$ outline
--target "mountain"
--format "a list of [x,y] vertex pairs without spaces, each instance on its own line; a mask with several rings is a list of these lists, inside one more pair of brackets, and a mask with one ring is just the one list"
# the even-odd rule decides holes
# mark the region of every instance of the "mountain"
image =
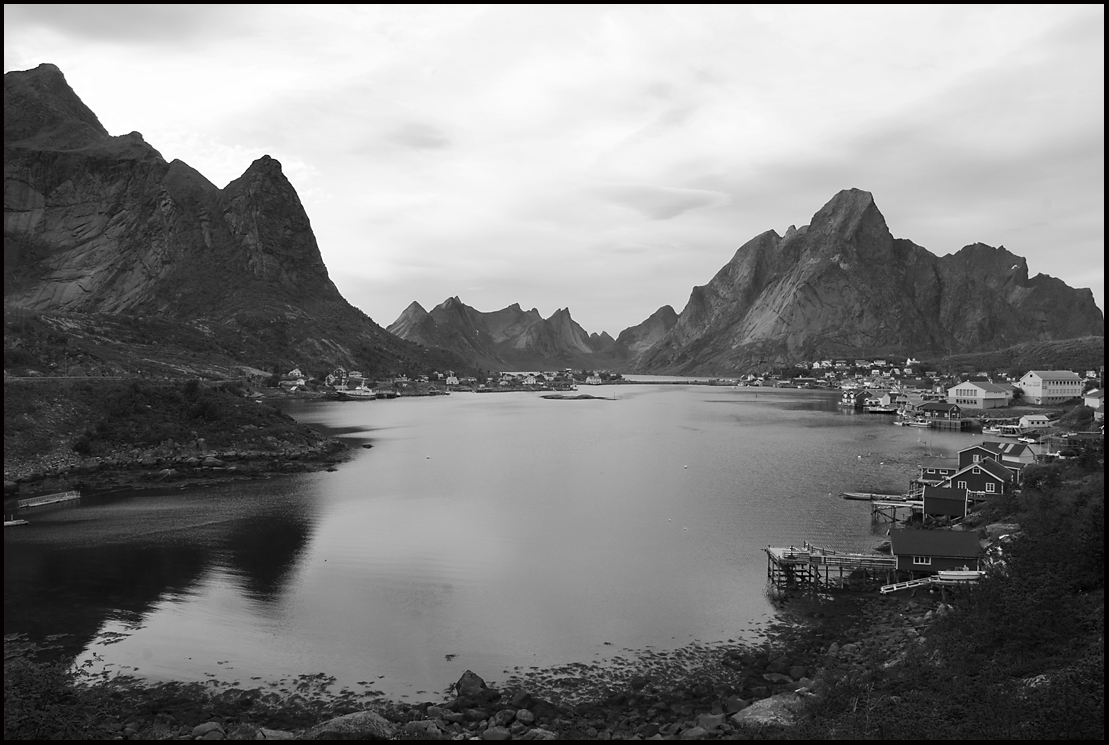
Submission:
[[568,308],[558,310],[545,320],[536,309],[524,311],[517,303],[495,312],[482,312],[464,304],[458,297],[451,297],[428,313],[415,301],[388,327],[388,331],[404,339],[427,346],[450,350],[480,368],[503,370],[525,370],[597,367],[598,354],[615,343],[607,333],[589,335],[572,317]]
[[1024,342],[1104,335],[1104,318],[1089,289],[1072,289],[1060,280],[1042,274],[1029,278],[1026,260],[1004,249],[975,243],[950,256],[938,257],[911,241],[893,238],[870,193],[853,188],[836,194],[803,228],[790,227],[783,237],[770,230],[748,241],[706,285],[695,287],[674,326],[636,361],[636,372],[710,374],[744,371],[763,363],[779,364],[830,356],[952,354],[1000,349]]
[[227,353],[260,368],[298,364],[323,371],[340,364],[377,373],[438,367],[464,367],[462,360],[420,348],[390,335],[342,297],[329,277],[304,208],[277,160],[265,155],[252,163],[243,175],[221,190],[181,160],[168,161],[137,132],[112,137],[73,91],[56,65],[43,64],[32,70],[4,74],[5,119],[5,306],[49,313],[123,315],[203,326]]

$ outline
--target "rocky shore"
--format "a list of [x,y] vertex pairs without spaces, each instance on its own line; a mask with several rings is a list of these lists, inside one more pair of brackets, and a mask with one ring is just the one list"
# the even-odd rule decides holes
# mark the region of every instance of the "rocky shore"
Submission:
[[273,450],[247,449],[211,449],[201,440],[184,446],[173,444],[147,449],[133,448],[102,457],[82,458],[69,454],[55,455],[33,462],[19,464],[11,469],[5,468],[5,496],[75,489],[105,491],[161,485],[202,485],[242,478],[258,478],[332,468],[342,462],[350,452],[344,444],[333,439],[303,444],[278,443]]
[[135,681],[104,684],[120,688],[118,712],[103,712],[90,736],[108,739],[259,739],[542,740],[565,739],[624,740],[689,740],[782,738],[812,722],[814,706],[841,679],[877,666],[898,665],[948,607],[933,594],[922,592],[915,597],[893,597],[846,593],[798,596],[783,603],[779,622],[763,632],[761,644],[692,645],[671,651],[638,651],[595,665],[577,664],[515,675],[494,686],[467,669],[443,700],[408,704],[384,700],[374,694],[330,693],[325,676],[303,676],[284,690],[172,684],[147,687]]

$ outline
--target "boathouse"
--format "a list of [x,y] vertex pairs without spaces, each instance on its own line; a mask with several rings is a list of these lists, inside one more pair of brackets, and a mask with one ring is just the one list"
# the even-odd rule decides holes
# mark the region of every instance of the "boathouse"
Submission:
[[985,441],[963,449],[958,452],[958,464],[960,469],[987,458],[992,458],[1013,472],[1019,483],[1019,475],[1024,466],[1035,463],[1036,459],[1035,453],[1029,445],[1019,442],[997,442]]
[[912,529],[894,529],[890,531],[891,552],[896,560],[897,570],[918,573],[935,573],[940,571],[965,569],[980,570],[983,556],[976,533],[963,531]]
[[923,489],[923,513],[924,517],[943,518],[964,518],[968,511],[968,490],[951,487],[930,486],[926,485]]

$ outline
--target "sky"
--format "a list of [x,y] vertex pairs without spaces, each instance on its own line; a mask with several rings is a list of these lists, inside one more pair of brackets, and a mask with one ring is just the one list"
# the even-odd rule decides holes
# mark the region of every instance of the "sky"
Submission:
[[1004,247],[1028,260],[1030,274],[1045,273],[1090,290],[1104,311],[1104,6],[590,6],[4,5],[4,72],[53,62],[113,136],[138,130],[167,160],[182,159],[222,188],[265,153],[277,159],[303,201],[331,278],[346,299],[386,327],[414,300],[429,310],[452,295],[486,313],[516,303],[547,316],[565,306],[587,332],[618,334],[668,303],[681,313],[693,287],[707,283],[744,242],[765,231],[804,225],[837,191],[855,187],[871,192],[892,233],[942,256],[975,242]]

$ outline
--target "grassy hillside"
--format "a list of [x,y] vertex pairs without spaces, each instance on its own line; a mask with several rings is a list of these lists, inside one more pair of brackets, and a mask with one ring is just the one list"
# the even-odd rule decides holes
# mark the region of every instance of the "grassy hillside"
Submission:
[[1105,364],[1104,336],[1090,336],[1073,339],[1024,343],[1002,350],[949,356],[925,361],[925,367],[947,373],[978,372],[1007,372],[1013,375],[1022,375],[1031,369],[1048,369],[1071,370],[1081,373],[1087,370],[1096,370]]
[[[331,329],[331,340],[313,331],[312,323],[260,315],[226,324],[178,321],[121,314],[74,314],[44,313],[5,307],[4,352],[4,374],[12,376],[103,376],[223,379],[237,377],[242,366],[284,373],[298,365],[306,374],[322,377],[339,365],[360,370],[373,378],[399,374],[415,375],[445,369],[468,373],[460,359],[447,351],[429,350],[388,335],[379,344],[352,327],[345,338],[340,327]],[[334,338],[347,339],[344,344],[335,343]]]

